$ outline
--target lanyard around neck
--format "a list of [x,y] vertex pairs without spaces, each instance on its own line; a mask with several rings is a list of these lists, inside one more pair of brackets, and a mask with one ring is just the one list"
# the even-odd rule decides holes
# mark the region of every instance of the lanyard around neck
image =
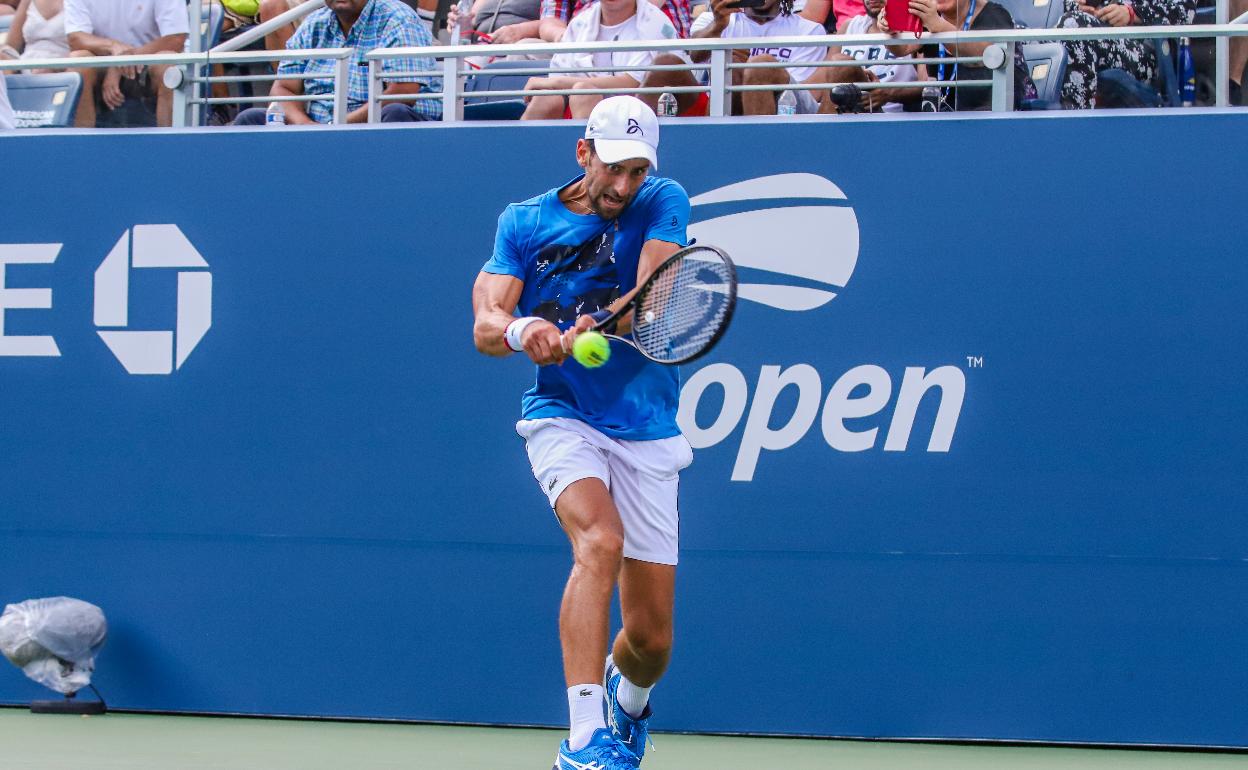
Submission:
[[[968,9],[961,31],[968,31],[972,22],[976,8],[977,0],[971,0]],[[939,57],[943,59],[948,56],[948,52],[943,42],[939,47]],[[938,80],[944,80],[945,65],[943,62],[939,65],[938,72]],[[957,62],[953,66],[953,80],[957,80]]]

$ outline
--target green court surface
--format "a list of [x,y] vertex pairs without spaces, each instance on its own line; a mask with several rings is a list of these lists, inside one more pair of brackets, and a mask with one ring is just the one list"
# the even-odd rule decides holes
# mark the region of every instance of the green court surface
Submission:
[[[33,715],[21,709],[0,708],[0,766],[7,770],[111,770],[216,770],[365,770],[401,768],[417,770],[548,770],[562,732],[547,730],[281,720],[109,714],[101,717]],[[649,770],[823,770],[827,768],[911,770],[972,770],[988,768],[1039,770],[1053,768],[1247,768],[1248,755],[1038,747],[969,746],[857,741],[659,735],[643,766]]]

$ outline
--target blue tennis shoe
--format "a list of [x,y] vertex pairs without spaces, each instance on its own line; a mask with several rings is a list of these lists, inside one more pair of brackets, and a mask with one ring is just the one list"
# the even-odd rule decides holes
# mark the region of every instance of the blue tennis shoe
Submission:
[[613,736],[609,728],[595,730],[589,743],[578,751],[572,752],[566,739],[561,745],[553,770],[632,770],[638,767],[639,759],[635,756]]
[[614,664],[612,656],[607,656],[604,678],[606,721],[614,737],[635,757],[638,767],[644,754],[648,738],[648,724],[652,711],[648,703],[640,717],[636,718],[629,715],[618,703],[617,692],[623,677],[621,672]]

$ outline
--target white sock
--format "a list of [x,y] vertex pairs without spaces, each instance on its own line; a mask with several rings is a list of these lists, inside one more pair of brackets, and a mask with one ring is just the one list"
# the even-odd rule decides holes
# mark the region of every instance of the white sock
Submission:
[[575,752],[585,747],[591,739],[594,731],[606,727],[603,711],[604,690],[600,684],[580,684],[567,689],[570,717],[569,749]]
[[627,714],[635,719],[640,717],[648,703],[650,693],[653,687],[641,687],[634,684],[626,677],[621,674],[621,680],[616,696],[621,707]]

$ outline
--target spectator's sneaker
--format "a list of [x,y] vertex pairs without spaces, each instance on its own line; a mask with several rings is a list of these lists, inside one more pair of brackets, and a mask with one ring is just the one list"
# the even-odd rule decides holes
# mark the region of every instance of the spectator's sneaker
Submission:
[[604,678],[606,721],[615,738],[633,754],[639,765],[645,751],[648,738],[648,722],[653,713],[648,703],[639,719],[631,716],[618,704],[617,694],[622,678],[622,673],[614,664],[612,656],[607,656]]
[[632,770],[638,767],[639,760],[625,747],[614,738],[609,728],[600,728],[594,732],[589,743],[579,751],[572,752],[566,740],[562,743],[552,770]]

